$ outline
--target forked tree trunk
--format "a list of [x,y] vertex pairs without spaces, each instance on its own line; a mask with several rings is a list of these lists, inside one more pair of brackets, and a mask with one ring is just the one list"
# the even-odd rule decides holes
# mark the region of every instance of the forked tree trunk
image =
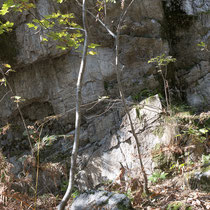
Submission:
[[144,180],[144,192],[147,196],[149,194],[148,185],[147,175],[146,174],[142,160],[142,158],[140,150],[140,144],[134,128],[132,120],[130,114],[128,106],[127,106],[121,81],[120,77],[119,62],[119,38],[121,25],[126,14],[128,10],[135,0],[132,0],[128,6],[124,11],[121,16],[117,27],[116,44],[116,59],[115,61],[118,86],[121,99],[126,113],[130,124],[132,133],[136,143],[138,156],[140,162],[141,170]]
[[[76,104],[76,110],[75,131],[75,135],[73,148],[71,160],[71,166],[69,176],[69,182],[67,190],[62,200],[57,208],[59,210],[64,210],[65,207],[71,195],[71,192],[73,188],[76,165],[76,162],[79,143],[80,124],[81,118],[81,113],[80,109],[81,101],[81,93],[83,76],[85,69],[86,62],[87,46],[87,33],[85,21],[86,17],[85,4],[85,0],[83,0],[82,11],[83,9],[83,23],[85,35],[85,40],[83,50],[83,54],[78,78],[77,87],[77,91],[76,95],[77,99]],[[100,19],[99,21],[105,28],[109,33],[109,34],[115,38],[116,42],[116,71],[119,90],[123,105],[126,113],[128,117],[132,132],[133,135],[135,139],[135,141],[137,145],[137,150],[142,172],[144,179],[144,191],[147,195],[149,193],[148,188],[148,182],[146,174],[142,160],[140,149],[140,144],[137,137],[129,111],[129,109],[126,103],[120,78],[119,63],[119,37],[121,24],[129,8],[135,0],[132,0],[121,16],[120,19],[117,29],[117,35],[115,35]],[[94,17],[94,16],[91,12],[87,10],[87,11],[90,15]],[[78,4],[80,3],[77,0]]]

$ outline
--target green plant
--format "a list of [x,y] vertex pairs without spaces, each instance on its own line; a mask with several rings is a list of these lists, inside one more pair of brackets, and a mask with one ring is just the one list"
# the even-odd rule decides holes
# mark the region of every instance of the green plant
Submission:
[[[79,197],[80,193],[78,189],[77,188],[73,188],[71,196],[74,200],[78,195]],[[61,187],[61,191],[64,192],[67,190],[68,184],[68,180],[64,180],[66,181],[63,181]]]
[[170,204],[169,204],[167,208],[167,210],[178,210],[182,207],[182,203],[180,202],[174,202]]
[[192,210],[192,207],[184,204],[182,202],[176,201],[171,203],[167,206],[167,210],[177,210],[181,209],[188,210]]
[[191,136],[199,140],[202,144],[206,139],[206,134],[208,134],[209,130],[209,128],[203,127],[204,128],[200,128],[197,126],[191,126],[186,130],[182,132]]
[[134,101],[139,101],[144,99],[155,95],[158,94],[161,99],[162,97],[160,93],[157,92],[159,91],[154,90],[144,89],[142,90],[141,91],[136,93],[131,96]]
[[61,188],[61,192],[65,192],[68,186],[68,180],[66,180],[62,182]]
[[[163,81],[164,85],[165,97],[167,107],[167,111],[169,111],[169,101],[170,97],[169,92],[169,86],[168,82],[166,78],[167,78],[167,67],[169,63],[174,62],[177,60],[171,56],[167,56],[164,54],[160,55],[162,56],[158,56],[154,58],[152,58],[147,62],[150,63],[157,63],[158,72],[161,74]],[[164,74],[163,72],[164,70]]]
[[197,45],[200,47],[201,47],[201,51],[205,51],[209,52],[207,44],[203,42],[201,42]]
[[168,174],[169,173],[162,172],[156,171],[158,172],[154,172],[151,176],[150,175],[148,179],[153,183],[156,183],[161,181],[162,180],[166,179],[166,177]]
[[194,114],[193,110],[194,112],[193,108],[186,104],[184,104],[180,102],[178,103],[172,104],[171,107],[173,114],[182,113],[187,114],[185,115],[189,115]]
[[202,157],[201,161],[203,165],[208,164],[210,163],[210,154],[208,155],[202,155]]
[[76,188],[73,189],[72,198],[75,199],[78,195],[79,197],[80,193],[78,189]]
[[156,136],[158,136],[160,138],[163,136],[164,132],[164,126],[162,125],[158,126],[157,126],[152,133]]
[[187,163],[182,163],[180,164],[177,160],[177,163],[173,163],[170,168],[170,171],[174,172],[173,173],[173,175],[178,174],[182,173],[180,174],[182,174],[184,170],[187,166]]
[[133,201],[133,195],[131,190],[129,189],[128,188],[127,192],[123,193],[132,201]]

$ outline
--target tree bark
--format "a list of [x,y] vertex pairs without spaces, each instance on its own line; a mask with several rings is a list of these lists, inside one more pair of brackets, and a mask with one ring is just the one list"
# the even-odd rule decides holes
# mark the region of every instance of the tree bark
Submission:
[[82,58],[77,82],[76,95],[76,110],[75,129],[75,133],[74,142],[71,159],[71,167],[69,173],[69,180],[68,187],[64,196],[57,208],[59,210],[64,210],[67,203],[71,195],[72,190],[74,185],[75,173],[77,156],[79,144],[80,129],[81,119],[81,108],[82,96],[81,98],[82,84],[83,78],[86,66],[87,52],[88,47],[87,42],[88,37],[87,33],[86,24],[86,15],[85,4],[85,0],[83,0],[82,10],[83,20],[83,25],[85,37],[84,38],[84,42]]

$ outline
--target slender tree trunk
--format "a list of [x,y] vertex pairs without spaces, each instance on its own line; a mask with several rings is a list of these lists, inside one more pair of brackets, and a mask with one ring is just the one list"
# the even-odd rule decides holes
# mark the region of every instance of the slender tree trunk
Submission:
[[[137,147],[137,150],[142,172],[144,180],[144,192],[147,194],[149,194],[148,186],[148,182],[146,174],[142,160],[140,149],[140,144],[138,140],[138,138],[135,132],[135,131],[129,111],[128,107],[126,103],[122,86],[120,77],[119,62],[119,40],[120,28],[123,20],[128,10],[135,0],[131,0],[130,4],[128,6],[124,11],[121,16],[120,19],[117,29],[117,35],[116,35],[110,30],[106,24],[104,24],[99,18],[98,20],[100,23],[107,31],[116,41],[116,63],[115,61],[116,66],[116,70],[118,85],[120,94],[126,113],[128,117],[132,132],[133,136],[134,136]],[[90,15],[96,19],[96,18],[93,13],[91,13],[88,9],[87,11]],[[79,5],[81,5],[77,0],[76,0]]]
[[72,189],[73,189],[75,176],[76,162],[78,150],[79,142],[80,129],[81,117],[81,105],[82,99],[81,95],[83,76],[85,71],[87,54],[87,47],[88,49],[87,43],[87,39],[88,37],[86,27],[86,15],[85,4],[85,0],[83,0],[82,10],[83,18],[83,24],[85,36],[84,42],[82,59],[81,61],[79,73],[77,82],[76,95],[76,110],[75,129],[75,133],[74,142],[71,159],[71,166],[69,174],[69,180],[68,187],[64,196],[57,208],[59,210],[64,210],[67,203],[71,195]]
[[129,8],[135,0],[132,0],[128,6],[125,10],[121,17],[117,28],[116,43],[116,60],[115,60],[117,79],[120,96],[122,100],[122,102],[130,124],[133,136],[135,140],[137,146],[137,150],[140,163],[141,169],[143,175],[144,181],[144,193],[149,194],[148,185],[147,175],[146,174],[142,160],[142,158],[140,150],[140,143],[139,143],[137,135],[136,135],[132,120],[130,115],[128,105],[127,107],[126,101],[124,95],[123,89],[120,77],[119,62],[119,37],[121,24]]
[[[167,112],[171,111],[170,110],[169,97],[169,91],[168,82],[166,78],[166,73],[164,77],[161,67],[159,67],[161,72],[162,80],[163,78],[164,88],[166,103],[166,108],[167,106],[166,111]],[[167,69],[166,70],[167,72]]]
[[107,20],[106,22],[107,18],[107,7],[106,0],[104,0],[104,22],[106,25]]

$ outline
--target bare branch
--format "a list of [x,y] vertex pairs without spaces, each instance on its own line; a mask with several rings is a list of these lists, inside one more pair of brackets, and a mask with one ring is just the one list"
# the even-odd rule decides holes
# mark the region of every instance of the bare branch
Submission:
[[[18,102],[17,101],[16,106],[17,108],[22,120],[25,130],[26,130],[27,136],[31,150],[31,153],[33,157],[34,155],[33,149],[32,145],[29,132],[24,118],[23,114],[21,110]],[[6,77],[4,72],[2,68],[0,66],[0,71],[2,75],[5,80],[6,82],[7,80],[7,84],[10,90],[10,91],[13,95],[14,97],[15,95],[11,86]]]
[[7,95],[11,92],[11,90],[9,91],[1,98],[0,102],[2,102]]
[[[93,13],[86,9],[86,12],[91,15],[94,19],[98,19],[96,20],[100,22],[100,23],[107,31],[113,38],[116,38],[116,36],[109,28],[100,18],[95,16]],[[78,5],[82,6],[80,2],[77,0],[75,1],[79,4]]]
[[140,150],[140,144],[134,128],[132,120],[130,114],[129,109],[126,103],[126,102],[122,85],[120,77],[119,62],[119,39],[121,24],[123,22],[124,18],[127,13],[128,10],[135,0],[132,0],[125,10],[124,11],[121,16],[119,22],[117,29],[116,44],[116,63],[115,61],[116,66],[116,70],[118,86],[120,94],[124,107],[126,113],[128,117],[129,122],[131,127],[131,130],[137,146],[137,150],[142,172],[144,179],[144,191],[146,194],[147,195],[149,194],[148,187],[148,182],[147,177],[142,160],[142,158]]

